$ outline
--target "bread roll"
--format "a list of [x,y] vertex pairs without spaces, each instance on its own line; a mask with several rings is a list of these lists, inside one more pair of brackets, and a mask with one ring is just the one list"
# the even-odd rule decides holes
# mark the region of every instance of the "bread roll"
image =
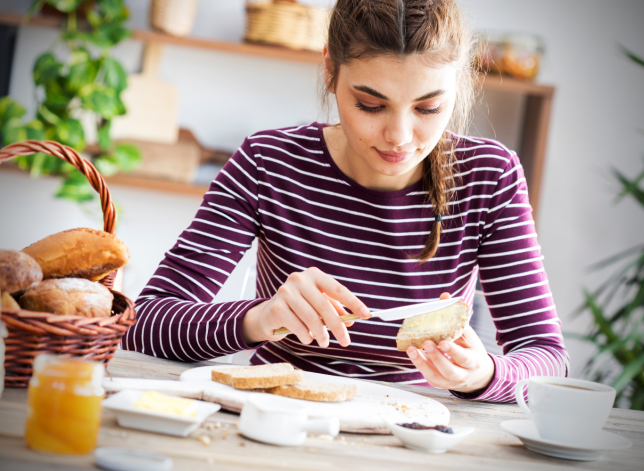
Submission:
[[24,253],[12,250],[0,250],[0,292],[4,292],[15,293],[26,289],[40,282],[43,278],[43,271],[35,259]]
[[25,248],[23,252],[34,258],[41,266],[44,279],[73,277],[78,278],[85,278],[93,281],[97,281],[126,264],[129,258],[129,253],[124,243],[114,236],[106,232],[85,228],[78,228],[57,233],[49,236]]
[[43,281],[34,287],[26,291],[19,299],[20,306],[24,309],[32,311],[47,312],[62,315],[72,315],[88,317],[107,317],[111,315],[113,296],[111,292],[103,285],[80,278],[64,278],[62,279],[52,279]]
[[20,307],[13,297],[7,292],[3,292],[0,298],[0,304],[3,309],[7,309],[20,310]]
[[396,337],[397,346],[397,350],[404,351],[411,346],[421,349],[423,348],[423,343],[428,340],[438,343],[442,340],[448,339],[455,340],[461,336],[470,318],[470,310],[468,305],[462,302],[458,302],[449,306],[429,313],[416,316],[405,319]]

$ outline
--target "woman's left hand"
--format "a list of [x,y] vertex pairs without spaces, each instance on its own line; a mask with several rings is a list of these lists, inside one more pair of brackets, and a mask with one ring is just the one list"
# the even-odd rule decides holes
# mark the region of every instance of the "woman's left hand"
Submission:
[[481,341],[469,324],[465,328],[463,335],[454,341],[450,340],[443,340],[437,345],[431,341],[426,341],[423,345],[423,350],[412,347],[407,348],[407,354],[415,366],[420,371],[431,386],[467,393],[471,393],[485,388],[489,385],[493,378],[495,370],[494,362],[487,353],[485,348]]

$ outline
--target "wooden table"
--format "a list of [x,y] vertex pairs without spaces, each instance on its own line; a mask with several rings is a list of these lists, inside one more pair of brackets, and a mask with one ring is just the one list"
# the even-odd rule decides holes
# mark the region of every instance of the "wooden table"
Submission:
[[[644,412],[614,409],[604,429],[628,437],[633,443],[633,448],[624,451],[608,453],[602,460],[594,462],[576,462],[546,457],[526,450],[517,438],[502,431],[498,424],[504,420],[525,417],[516,405],[483,403],[456,399],[443,390],[411,386],[401,388],[430,397],[444,404],[451,412],[451,424],[457,426],[473,426],[477,431],[445,454],[435,455],[405,449],[395,437],[388,435],[341,434],[332,441],[311,436],[301,447],[278,447],[257,443],[239,436],[236,427],[238,415],[219,411],[206,421],[215,425],[211,430],[201,428],[185,439],[119,428],[112,413],[105,412],[97,446],[112,446],[142,449],[166,454],[174,459],[174,470],[233,470],[266,469],[315,471],[320,470],[409,470],[420,471],[428,469],[449,470],[550,470],[563,469],[644,470]],[[22,437],[25,417],[26,389],[6,389],[0,403],[0,470],[15,471],[50,470],[81,470],[96,469],[92,456],[74,457],[47,455],[29,451]],[[123,377],[174,380],[186,369],[207,364],[187,364],[159,359],[132,352],[119,351],[108,367],[113,377]],[[204,435],[210,437],[210,445],[205,445],[197,438]]]

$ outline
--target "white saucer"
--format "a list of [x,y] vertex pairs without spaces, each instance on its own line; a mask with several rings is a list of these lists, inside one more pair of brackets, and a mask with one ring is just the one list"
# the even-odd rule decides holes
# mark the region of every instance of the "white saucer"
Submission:
[[602,430],[591,442],[584,446],[569,444],[551,440],[541,439],[534,423],[530,420],[522,419],[524,420],[508,420],[501,423],[500,426],[503,430],[518,437],[524,444],[526,448],[534,452],[558,458],[581,461],[592,461],[597,460],[603,456],[606,452],[626,449],[631,447],[632,443],[629,439],[613,433]]

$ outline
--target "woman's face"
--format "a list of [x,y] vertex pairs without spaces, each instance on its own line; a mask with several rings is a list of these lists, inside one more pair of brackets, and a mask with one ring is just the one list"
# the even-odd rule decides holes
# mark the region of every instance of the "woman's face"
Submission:
[[[403,60],[390,56],[381,56],[372,59],[354,60],[340,68],[336,86],[332,91],[336,97],[341,126],[346,142],[338,163],[341,169],[359,183],[370,188],[386,190],[402,189],[419,180],[422,175],[422,161],[437,144],[451,116],[455,104],[456,68],[451,65],[430,67],[423,56],[411,56]],[[327,58],[324,65],[330,66]]]

